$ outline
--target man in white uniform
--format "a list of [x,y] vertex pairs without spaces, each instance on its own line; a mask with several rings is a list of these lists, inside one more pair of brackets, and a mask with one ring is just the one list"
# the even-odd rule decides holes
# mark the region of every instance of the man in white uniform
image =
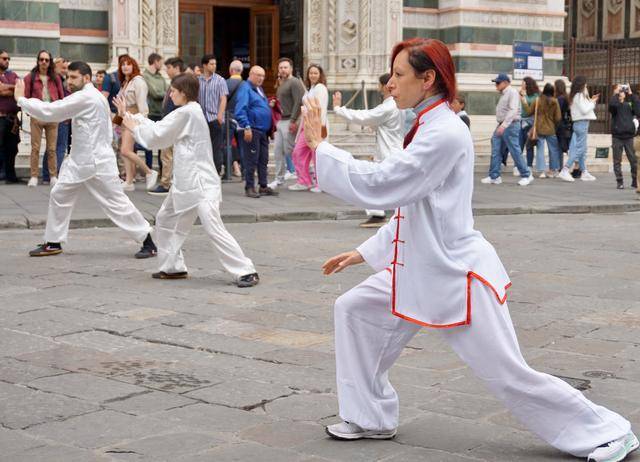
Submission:
[[[340,92],[333,93],[333,105],[335,113],[352,123],[375,128],[376,132],[376,150],[373,157],[374,162],[381,162],[388,156],[401,151],[405,131],[403,114],[398,108],[386,85],[392,75],[388,73],[379,76],[379,91],[383,98],[383,102],[371,110],[355,110],[342,106],[342,96]],[[366,213],[369,218],[359,226],[366,228],[374,228],[382,226],[386,222],[384,210],[367,209]]]
[[112,126],[108,102],[91,81],[91,68],[84,62],[77,61],[70,64],[67,80],[71,95],[52,103],[47,103],[37,99],[24,97],[24,83],[20,81],[16,84],[15,93],[16,101],[23,111],[43,122],[58,122],[71,119],[74,138],[70,154],[63,162],[57,183],[50,191],[48,215],[43,243],[30,252],[30,256],[47,256],[62,253],[61,243],[66,241],[73,207],[83,186],[97,201],[107,216],[133,239],[144,244],[135,258],[148,258],[156,255],[157,250],[150,236],[151,226],[123,191],[112,146]]
[[399,400],[387,373],[406,345],[421,327],[438,328],[446,341],[474,373],[523,425],[555,448],[592,462],[619,462],[640,445],[628,420],[608,409],[593,403],[563,380],[532,369],[523,359],[505,300],[510,279],[494,248],[473,227],[472,200],[474,161],[473,143],[469,130],[448,104],[456,97],[455,67],[448,48],[439,40],[417,38],[400,43],[392,50],[393,74],[388,86],[399,108],[413,108],[418,116],[404,143],[404,151],[379,163],[364,162],[322,140],[319,108],[314,101],[305,102],[305,138],[310,148],[316,150],[318,179],[324,191],[359,206],[397,210],[392,220],[355,250],[330,258],[323,267],[326,275],[365,261],[377,272],[337,299],[335,306],[335,341],[337,385],[340,416],[344,421],[325,428],[330,437],[347,440],[393,438],[398,430]]

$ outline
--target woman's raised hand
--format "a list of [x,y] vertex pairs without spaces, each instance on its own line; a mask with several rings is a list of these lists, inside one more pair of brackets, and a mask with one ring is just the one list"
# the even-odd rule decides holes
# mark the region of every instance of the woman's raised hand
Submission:
[[118,114],[119,116],[124,118],[125,115],[127,111],[126,100],[123,94],[120,94],[113,98],[113,102],[114,106],[118,109]]
[[323,270],[323,274],[328,275],[340,272],[349,266],[359,264],[364,262],[363,258],[359,252],[355,250],[343,253],[333,257],[326,261],[322,266]]
[[123,118],[123,126],[131,131],[133,131],[135,127],[139,125],[140,123],[136,120],[132,114],[128,113],[127,112]]
[[305,140],[310,149],[315,150],[318,145],[323,141],[322,136],[322,129],[321,108],[318,99],[314,97],[305,99],[302,109],[304,120],[304,132]]

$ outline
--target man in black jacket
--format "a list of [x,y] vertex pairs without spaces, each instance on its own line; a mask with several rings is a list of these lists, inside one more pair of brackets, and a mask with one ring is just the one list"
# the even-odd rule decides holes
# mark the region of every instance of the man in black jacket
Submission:
[[609,103],[609,111],[612,117],[611,122],[612,145],[613,155],[613,165],[618,189],[624,189],[622,170],[621,172],[622,151],[624,147],[631,169],[632,187],[637,189],[637,160],[634,148],[633,139],[637,131],[636,123],[633,117],[640,117],[640,100],[632,94],[631,90],[629,85],[617,85],[614,89],[613,95]]

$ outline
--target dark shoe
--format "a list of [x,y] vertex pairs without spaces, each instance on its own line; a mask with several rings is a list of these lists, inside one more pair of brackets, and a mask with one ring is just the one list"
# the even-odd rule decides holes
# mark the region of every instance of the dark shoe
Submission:
[[50,256],[62,253],[62,249],[60,243],[51,243],[47,242],[38,246],[38,247],[33,250],[29,252],[29,256],[34,257]]
[[387,221],[386,217],[371,216],[369,219],[361,223],[360,224],[359,226],[363,228],[377,228],[381,227],[387,223]]
[[259,189],[259,193],[260,195],[271,196],[277,196],[280,194],[279,193],[268,186],[266,187],[260,187]]
[[19,178],[14,178],[16,179],[6,179],[5,182],[7,184],[26,184],[26,181],[23,180]]
[[254,286],[258,284],[259,282],[259,277],[258,273],[253,273],[240,277],[237,283],[237,287],[241,288],[245,288]]
[[635,179],[633,182],[632,180],[631,186],[632,188],[636,188],[637,190],[637,182]]
[[169,189],[165,188],[161,185],[159,185],[154,189],[147,192],[152,195],[164,196],[168,195],[169,191]]
[[621,190],[624,189],[624,184],[622,183],[617,183],[617,189]]
[[144,241],[142,246],[140,250],[135,254],[135,258],[139,259],[143,259],[153,257],[157,255],[157,248],[154,243],[152,239],[150,234],[148,234]]
[[163,271],[161,271],[152,274],[152,278],[157,279],[184,279],[188,278],[188,272],[185,271],[183,272],[168,273]]
[[260,194],[257,193],[255,189],[256,188],[248,188],[246,189],[245,190],[245,196],[252,198],[260,198]]

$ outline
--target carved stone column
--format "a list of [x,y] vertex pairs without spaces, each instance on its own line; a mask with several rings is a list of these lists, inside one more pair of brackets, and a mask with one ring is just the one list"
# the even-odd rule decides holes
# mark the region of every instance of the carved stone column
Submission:
[[157,28],[156,44],[158,52],[165,58],[178,56],[179,50],[178,23],[178,0],[156,0],[157,14],[156,20]]
[[112,0],[111,19],[112,26],[111,61],[111,68],[117,68],[117,57],[122,54],[129,54],[141,63],[142,61],[142,53],[140,35],[140,5],[138,0]]

